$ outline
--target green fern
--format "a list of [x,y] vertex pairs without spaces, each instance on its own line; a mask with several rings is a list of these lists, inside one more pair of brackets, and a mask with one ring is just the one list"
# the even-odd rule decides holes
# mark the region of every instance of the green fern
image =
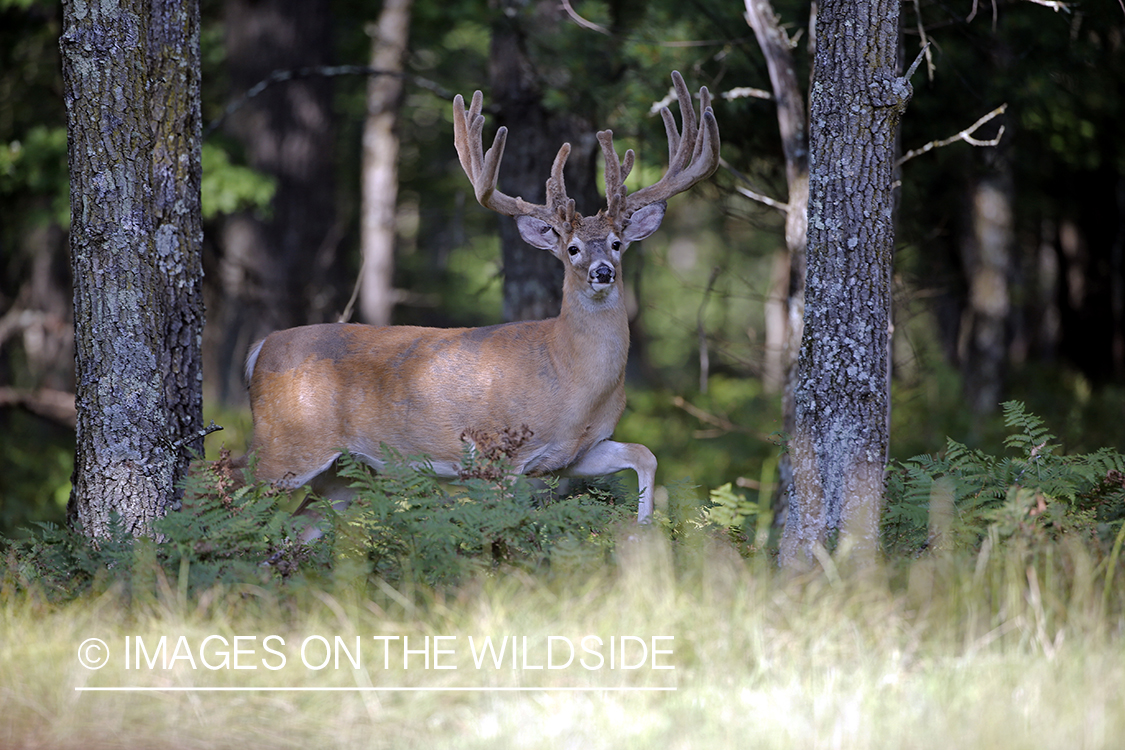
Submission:
[[935,540],[931,514],[939,481],[942,492],[948,492],[954,511],[947,528],[937,530],[963,544],[975,544],[992,527],[1001,538],[1019,537],[1027,541],[1040,541],[1075,532],[1110,541],[1125,517],[1125,456],[1107,448],[1085,455],[1062,455],[1055,437],[1038,416],[1028,413],[1023,403],[1014,401],[1003,404],[1005,424],[1010,432],[1003,445],[1016,455],[994,456],[949,439],[943,456],[918,456],[894,468],[888,480],[883,528],[886,545],[899,550],[921,550]]

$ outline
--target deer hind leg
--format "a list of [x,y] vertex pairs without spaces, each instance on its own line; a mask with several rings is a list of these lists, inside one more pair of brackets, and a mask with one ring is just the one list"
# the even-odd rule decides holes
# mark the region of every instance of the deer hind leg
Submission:
[[644,445],[606,440],[597,444],[586,453],[579,461],[564,470],[561,474],[578,477],[589,477],[605,475],[628,469],[635,471],[638,477],[640,492],[638,515],[638,523],[644,523],[650,520],[653,512],[654,504],[655,474],[657,466],[657,460],[651,451]]
[[327,500],[336,512],[344,512],[356,495],[355,491],[350,485],[350,481],[340,476],[337,470],[337,465],[334,458],[330,465],[307,482],[310,493],[294,512],[293,516],[306,516],[312,521],[300,536],[300,541],[307,543],[324,536],[323,514],[311,505],[317,500]]

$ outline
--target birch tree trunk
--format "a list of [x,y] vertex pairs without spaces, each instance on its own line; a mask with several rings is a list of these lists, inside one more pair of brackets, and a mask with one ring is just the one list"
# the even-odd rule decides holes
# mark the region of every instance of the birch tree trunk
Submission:
[[790,445],[794,470],[794,486],[780,551],[781,564],[796,567],[810,564],[824,547],[848,550],[863,560],[876,555],[888,440],[891,284],[894,232],[893,187],[897,125],[912,92],[907,81],[897,76],[899,3],[895,0],[827,0],[819,5],[810,116],[810,181],[807,272],[803,334],[796,392],[796,429]]
[[1017,261],[1013,198],[1014,188],[1010,173],[1000,159],[1001,162],[989,176],[973,178],[967,190],[963,211],[966,215],[959,248],[969,287],[967,303],[962,315],[961,336],[959,351],[966,403],[971,412],[974,433],[980,434],[985,418],[998,410],[1002,399],[1005,371],[1008,360],[1012,320],[1011,287]]
[[71,249],[74,289],[77,431],[74,479],[67,518],[91,537],[109,534],[112,514],[118,514],[126,533],[151,535],[153,522],[178,501],[177,484],[184,475],[192,453],[202,450],[200,345],[203,325],[200,196],[200,95],[199,10],[197,0],[124,0],[115,4],[64,2],[64,31],[60,40],[67,111],[71,192]]
[[[403,90],[402,77],[394,75],[375,75],[368,81],[367,114],[363,138],[361,237],[362,273],[360,284],[360,311],[364,322],[378,326],[389,325],[396,298],[393,286],[397,204],[399,139],[396,131]],[[377,24],[372,31],[372,68],[390,73],[402,73],[409,34],[411,0],[386,0]]]
[[[797,80],[789,39],[780,25],[769,0],[746,0],[747,18],[766,60],[777,109],[777,116],[785,160],[788,195],[785,230],[786,256],[785,271],[775,275],[784,290],[782,294],[771,294],[768,302],[767,321],[771,315],[778,321],[773,325],[767,324],[767,387],[782,389],[783,429],[786,434],[794,435],[796,427],[795,395],[798,355],[803,330],[809,186],[808,161],[809,140],[804,100]],[[791,456],[787,453],[779,460],[777,493],[772,500],[776,524],[783,525],[788,511],[788,500],[793,481]],[[783,295],[783,305],[776,302]]]

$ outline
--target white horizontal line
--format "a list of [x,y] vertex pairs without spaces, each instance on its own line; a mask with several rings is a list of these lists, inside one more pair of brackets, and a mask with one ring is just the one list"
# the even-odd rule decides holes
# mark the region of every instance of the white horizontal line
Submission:
[[170,686],[168,687],[75,687],[74,691],[89,692],[372,692],[376,691],[389,692],[544,692],[548,691],[563,692],[675,692],[677,687],[196,687]]

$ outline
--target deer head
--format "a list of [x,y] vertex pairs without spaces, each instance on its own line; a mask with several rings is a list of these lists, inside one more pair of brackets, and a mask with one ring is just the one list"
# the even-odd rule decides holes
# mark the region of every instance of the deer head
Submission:
[[624,184],[634,164],[634,151],[628,149],[623,161],[619,161],[610,129],[597,133],[606,165],[606,207],[590,218],[577,213],[574,200],[568,198],[562,173],[571,147],[564,142],[555,159],[546,186],[546,203],[535,204],[503,194],[496,188],[507,132],[506,128],[500,127],[488,152],[483,151],[482,133],[484,125],[482,92],[476,91],[467,112],[460,94],[453,100],[455,144],[461,164],[481,205],[504,215],[515,217],[521,237],[533,247],[550,251],[567,266],[566,284],[579,286],[584,297],[601,300],[620,287],[620,257],[630,243],[649,237],[661,224],[668,199],[712,175],[718,166],[720,141],[707,87],[700,89],[700,116],[697,120],[688,89],[679,73],[673,71],[672,78],[682,111],[683,133],[678,132],[674,118],[666,106],[661,109],[669,145],[669,168],[661,180],[630,195]]

